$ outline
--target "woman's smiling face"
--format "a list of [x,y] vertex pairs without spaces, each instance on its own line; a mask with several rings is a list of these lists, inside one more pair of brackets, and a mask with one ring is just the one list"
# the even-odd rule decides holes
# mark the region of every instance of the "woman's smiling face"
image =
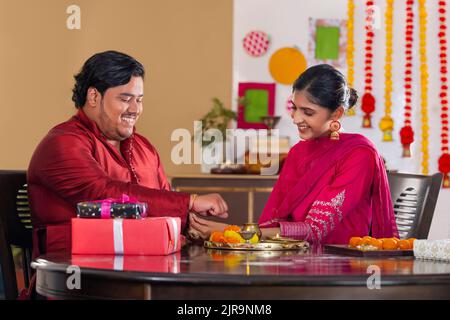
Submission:
[[299,134],[301,139],[306,140],[313,139],[324,135],[329,134],[331,121],[338,119],[336,112],[332,113],[329,109],[313,103],[308,98],[308,94],[305,90],[299,91],[295,90],[292,95],[292,99],[291,116],[295,125],[298,127]]

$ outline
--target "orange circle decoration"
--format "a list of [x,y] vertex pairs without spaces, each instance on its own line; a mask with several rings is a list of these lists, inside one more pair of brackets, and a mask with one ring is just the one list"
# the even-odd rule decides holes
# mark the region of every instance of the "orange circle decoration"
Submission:
[[305,56],[296,48],[286,47],[278,50],[271,56],[269,63],[269,67],[270,73],[273,79],[277,82],[283,84],[289,85],[293,83],[299,76],[302,73],[306,70],[307,65]]

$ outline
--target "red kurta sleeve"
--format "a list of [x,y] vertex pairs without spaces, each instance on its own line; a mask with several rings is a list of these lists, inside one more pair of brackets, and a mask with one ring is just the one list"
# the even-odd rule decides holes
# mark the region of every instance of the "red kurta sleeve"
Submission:
[[154,153],[157,159],[157,166],[156,171],[157,169],[157,175],[159,183],[160,189],[170,191],[171,187],[164,170],[163,164],[161,163],[159,155],[155,148],[148,140],[141,136],[140,137],[140,138],[143,144],[150,150]]
[[47,188],[74,206],[81,201],[120,197],[124,193],[137,198],[141,201],[147,202],[150,216],[173,216],[180,217],[185,225],[189,203],[189,194],[168,191],[168,184],[161,165],[157,168],[163,190],[151,189],[137,184],[112,179],[94,158],[93,154],[91,137],[74,134],[66,133],[61,135],[48,136],[41,144],[32,162],[32,169],[34,177],[40,181]]
[[281,234],[284,236],[307,240],[311,242],[320,242],[328,236],[348,214],[354,210],[360,203],[359,199],[366,197],[371,191],[372,182],[375,171],[375,161],[373,153],[369,150],[365,148],[358,148],[353,151],[338,164],[337,164],[335,176],[330,184],[321,191],[311,206],[304,222],[280,222]]
[[162,164],[160,162],[160,164],[158,167],[158,177],[160,182],[160,186],[162,190],[171,190],[171,187],[169,182],[168,181]]

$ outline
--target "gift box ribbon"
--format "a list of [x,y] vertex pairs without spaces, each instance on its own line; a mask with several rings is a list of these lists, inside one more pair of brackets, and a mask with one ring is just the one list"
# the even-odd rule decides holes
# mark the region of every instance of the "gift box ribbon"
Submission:
[[115,254],[120,254],[121,256],[124,252],[123,235],[123,219],[113,219],[113,228],[114,244],[114,248]]
[[[122,194],[121,198],[116,199],[112,198],[104,199],[105,200],[95,201],[101,203],[101,218],[104,219],[110,219],[111,217],[111,207],[112,203],[120,203],[124,204],[128,203],[132,203],[143,204],[139,202],[137,198],[128,196],[129,195],[123,194]],[[145,204],[143,207],[143,212],[141,213],[141,217],[145,218],[147,215],[147,207]]]
[[[124,255],[124,248],[123,225],[123,219],[113,219],[113,228],[114,246],[114,250],[115,254],[120,255]],[[167,218],[172,226],[173,236],[173,242],[171,241],[173,244],[173,247],[169,248],[169,253],[176,252],[178,247],[180,234],[177,222],[177,220],[173,218],[167,217]]]
[[171,223],[173,227],[174,239],[173,244],[174,242],[174,245],[172,249],[172,252],[176,251],[177,247],[178,249],[179,234],[177,222],[175,219],[171,218],[169,218],[169,220]]

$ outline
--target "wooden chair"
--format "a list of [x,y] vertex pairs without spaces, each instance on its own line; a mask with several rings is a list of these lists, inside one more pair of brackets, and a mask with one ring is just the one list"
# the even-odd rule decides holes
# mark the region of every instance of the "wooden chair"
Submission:
[[395,215],[400,238],[403,239],[412,237],[420,239],[427,239],[429,232],[443,177],[441,173],[437,173],[431,176],[408,174],[393,172],[388,172],[388,177]]
[[0,170],[0,257],[1,269],[4,282],[5,294],[5,299],[16,299],[18,296],[18,289],[15,266],[12,251],[12,247],[17,247],[21,249],[21,253],[23,266],[23,276],[26,288],[28,287],[31,276],[31,270],[32,232],[31,218],[27,194],[26,175],[26,171],[12,171]]

